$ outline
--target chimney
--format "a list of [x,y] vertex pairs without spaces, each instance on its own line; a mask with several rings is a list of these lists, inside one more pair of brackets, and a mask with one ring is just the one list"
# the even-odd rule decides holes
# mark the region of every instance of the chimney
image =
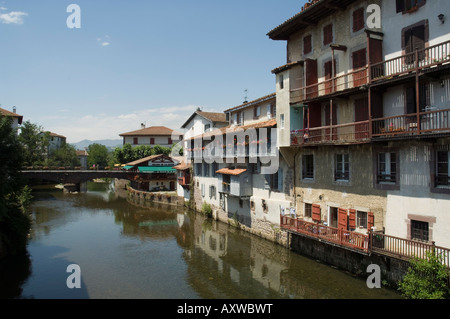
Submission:
[[13,113],[16,113],[16,106],[13,106]]
[[141,123],[141,129],[145,129],[146,125],[143,123]]

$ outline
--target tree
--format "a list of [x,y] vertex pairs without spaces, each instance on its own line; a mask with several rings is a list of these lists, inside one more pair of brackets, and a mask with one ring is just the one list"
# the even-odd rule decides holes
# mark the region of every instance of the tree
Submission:
[[51,155],[49,155],[49,166],[75,167],[80,165],[80,161],[77,155],[75,147],[72,145],[65,143],[59,148],[53,151]]
[[418,258],[411,259],[411,265],[407,273],[399,283],[398,286],[399,291],[408,299],[446,299],[450,297],[450,290],[448,284],[449,274],[445,266],[442,262],[442,258],[434,252],[427,252],[426,257],[422,259]]
[[14,254],[26,250],[27,237],[31,224],[29,217],[25,214],[25,210],[31,199],[31,190],[26,186],[21,178],[20,171],[23,164],[24,151],[20,143],[16,132],[12,127],[12,120],[8,117],[4,117],[0,115],[0,211],[0,256],[7,254]]
[[108,164],[109,154],[108,148],[101,144],[95,143],[88,146],[88,165],[91,166],[96,165],[94,166],[106,167]]
[[22,124],[21,131],[19,136],[19,140],[23,147],[24,165],[42,165],[47,157],[48,148],[50,139],[49,132],[44,132],[42,127],[29,121],[27,121]]

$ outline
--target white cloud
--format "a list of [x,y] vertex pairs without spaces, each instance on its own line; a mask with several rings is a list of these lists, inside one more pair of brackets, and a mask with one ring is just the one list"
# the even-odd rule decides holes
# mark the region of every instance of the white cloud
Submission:
[[[12,11],[8,13],[4,13],[0,14],[0,22],[4,24],[23,24],[23,18],[28,15],[28,13],[17,11]],[[7,9],[3,7],[1,9],[3,10]]]
[[43,117],[35,119],[47,130],[66,136],[69,143],[75,143],[85,139],[93,140],[110,139],[121,139],[119,134],[141,129],[141,123],[145,123],[147,127],[152,126],[165,126],[178,131],[182,131],[180,127],[199,106],[192,105],[177,107],[168,107],[160,110],[150,109],[131,111],[127,114],[118,114],[114,115],[108,114],[89,114],[72,117],[65,114],[62,116]]
[[107,35],[102,38],[97,38],[97,42],[102,46],[106,46],[110,45],[110,37]]

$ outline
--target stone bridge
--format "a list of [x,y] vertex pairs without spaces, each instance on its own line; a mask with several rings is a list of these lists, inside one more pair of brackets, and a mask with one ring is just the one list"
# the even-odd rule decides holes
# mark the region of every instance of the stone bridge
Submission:
[[76,189],[79,190],[81,183],[86,182],[90,180],[102,178],[112,178],[132,180],[136,178],[139,173],[134,172],[130,172],[119,170],[113,171],[115,170],[22,170],[21,173],[23,177],[30,180],[32,179],[43,180],[51,182],[60,183],[65,185],[72,184],[76,185]]

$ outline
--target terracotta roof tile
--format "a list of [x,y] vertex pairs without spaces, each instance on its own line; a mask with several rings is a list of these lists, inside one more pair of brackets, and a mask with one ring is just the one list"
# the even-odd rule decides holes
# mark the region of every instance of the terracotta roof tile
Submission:
[[21,124],[23,119],[23,116],[7,110],[2,108],[0,108],[0,114],[4,116],[9,116],[13,117],[18,118],[19,124]]
[[189,163],[187,164],[183,162],[181,162],[181,163],[173,167],[174,169],[181,170],[186,170],[191,168],[191,164]]
[[119,136],[142,136],[153,135],[168,136],[172,136],[172,134],[179,135],[183,135],[183,134],[171,129],[164,126],[152,126],[150,127],[145,128],[138,130],[119,134]]
[[216,173],[221,174],[227,175],[231,175],[236,176],[241,174],[247,171],[247,169],[245,168],[223,168],[218,170],[217,169]]

